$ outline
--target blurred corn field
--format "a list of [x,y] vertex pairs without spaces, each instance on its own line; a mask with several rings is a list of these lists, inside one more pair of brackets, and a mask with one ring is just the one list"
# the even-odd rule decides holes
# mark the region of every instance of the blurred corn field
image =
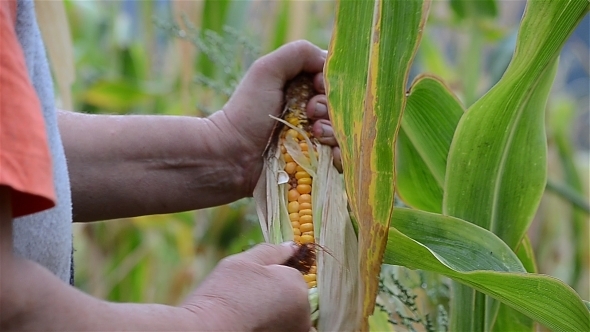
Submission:
[[[71,37],[75,67],[75,80],[71,87],[73,109],[80,112],[118,114],[157,114],[203,116],[220,109],[250,64],[258,57],[289,41],[304,38],[326,49],[331,38],[335,1],[242,1],[234,0],[175,1],[171,0],[64,1]],[[95,296],[114,301],[177,303],[210,272],[219,259],[263,241],[252,200],[244,199],[233,204],[192,212],[134,218],[74,226],[76,286]],[[536,253],[539,272],[557,277],[571,285],[584,300],[590,300],[588,185],[590,180],[589,95],[589,20],[587,16],[568,42],[561,57],[559,70],[546,113],[549,144],[549,184],[529,234]],[[432,4],[429,20],[414,67],[416,72],[429,72],[444,78],[467,107],[499,80],[507,65],[514,49],[517,29],[525,1],[497,1],[497,16],[466,17],[448,1],[437,1]],[[429,274],[398,268],[383,271],[381,295],[395,299],[377,303],[397,313],[400,329],[446,330],[445,314],[448,310],[448,286],[444,279]],[[64,106],[68,99],[56,89]]]

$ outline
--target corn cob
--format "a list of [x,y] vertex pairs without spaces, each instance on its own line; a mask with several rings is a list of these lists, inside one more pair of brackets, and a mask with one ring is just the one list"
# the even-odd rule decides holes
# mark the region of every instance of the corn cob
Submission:
[[[315,156],[316,150],[311,131],[311,125],[306,114],[306,105],[313,92],[312,81],[306,76],[300,75],[289,86],[286,92],[287,103],[283,118],[290,126],[285,126],[280,132],[279,147],[281,151],[280,158],[282,162],[284,172],[288,175],[287,208],[292,229],[294,242],[300,245],[315,243],[312,203],[313,177],[306,169],[294,159],[298,159],[301,163],[301,157],[297,158],[291,154],[287,146],[289,142],[298,144],[307,164],[311,164],[310,153]],[[316,277],[317,267],[314,258],[310,271],[303,276],[309,288],[316,287],[317,283]]]
[[360,315],[358,283],[358,243],[355,231],[349,216],[342,177],[333,165],[332,149],[316,140],[311,133],[311,125],[306,116],[306,106],[313,93],[312,83],[309,77],[298,76],[288,84],[286,91],[286,106],[281,118],[272,117],[277,123],[264,154],[264,169],[254,191],[257,212],[265,241],[275,243],[294,240],[300,247],[284,265],[298,269],[309,286],[309,298],[313,328],[320,332],[329,331],[356,330]]

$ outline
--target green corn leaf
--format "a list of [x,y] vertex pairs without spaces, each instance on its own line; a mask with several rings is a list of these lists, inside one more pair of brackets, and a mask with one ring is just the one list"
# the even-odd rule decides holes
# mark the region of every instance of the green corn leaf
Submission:
[[388,225],[393,208],[394,196],[394,143],[405,101],[405,89],[411,63],[418,45],[429,7],[429,1],[416,0],[406,1],[340,1],[337,6],[335,25],[325,69],[326,89],[331,117],[336,137],[341,145],[346,187],[353,213],[359,224],[359,256],[363,309],[363,331],[368,329],[368,318],[373,312],[377,291],[378,281],[375,277],[379,273],[388,233]]
[[120,113],[129,112],[132,108],[145,105],[156,93],[151,93],[142,89],[134,82],[127,80],[99,80],[85,92],[83,96],[84,102],[88,104],[96,107],[105,111],[116,112]]
[[[535,331],[536,325],[533,320],[522,313],[504,304],[502,302],[499,306],[498,312],[495,320],[493,323],[493,331],[499,332],[510,331]],[[537,273],[537,268],[535,260],[533,248],[529,238],[525,235],[516,253],[519,259],[528,273]]]
[[456,16],[462,19],[469,17],[496,17],[498,13],[498,9],[497,7],[496,0],[450,0],[450,6]]
[[[453,197],[455,200],[443,205],[449,215],[461,216],[472,222],[489,220],[489,223],[483,223],[482,227],[488,228],[503,239],[514,250],[523,238],[534,215],[543,192],[546,173],[545,165],[546,142],[544,134],[544,108],[557,67],[556,63],[541,79],[537,90],[531,92],[530,99],[521,104],[522,115],[515,125],[512,146],[507,146],[500,150],[496,158],[498,169],[491,171],[486,169],[491,163],[488,159],[488,164],[469,165],[461,170],[480,168],[479,177],[473,182],[481,188],[479,197],[464,197],[460,200],[458,195]],[[498,315],[498,304],[464,285],[455,284],[451,304],[451,322],[457,325],[451,325],[453,329],[488,330]],[[463,208],[469,205],[479,205],[482,201],[477,199],[487,194],[493,197],[490,201],[491,214],[487,217],[484,209],[467,214],[454,214],[452,207]],[[459,181],[458,174],[454,173],[456,165],[451,163],[453,150],[451,150],[447,181]],[[493,173],[498,177],[493,180],[503,183],[491,190],[484,181],[494,178]],[[487,154],[490,150],[480,149],[481,154]],[[449,196],[458,192],[451,189]],[[464,187],[469,183],[463,177]],[[505,316],[500,321],[505,321],[509,318]],[[461,136],[457,134],[456,139],[461,140]],[[481,134],[481,121],[478,126]],[[476,133],[471,131],[470,138]],[[460,123],[457,133],[462,128]],[[464,314],[471,311],[473,315]]]
[[559,2],[533,1],[529,3],[523,22],[515,56],[505,75],[495,87],[471,107],[459,123],[449,156],[447,177],[445,183],[444,212],[475,223],[498,234],[510,247],[515,248],[520,241],[536,209],[545,184],[546,174],[546,141],[544,131],[544,107],[553,78],[555,58],[562,44],[587,9],[588,1]]
[[274,28],[274,33],[271,39],[270,49],[274,50],[278,48],[287,42],[288,25],[291,18],[289,14],[289,8],[290,4],[288,0],[283,0],[277,3],[279,7],[275,25]]
[[528,236],[525,236],[522,241],[516,253],[519,259],[525,268],[527,272],[532,273],[537,273],[538,271],[533,249],[532,245]]
[[[588,1],[529,1],[521,25],[514,57],[502,79],[483,97],[470,107],[459,123],[449,152],[443,202],[443,213],[472,222],[495,233],[514,250],[522,239],[534,215],[545,187],[546,175],[546,141],[544,127],[544,109],[556,69],[556,58],[564,42],[588,10]],[[455,284],[452,297],[451,328],[459,330],[490,330],[497,313],[498,306],[481,294],[471,291],[465,286]]]
[[590,313],[581,298],[567,285],[561,281],[549,276],[527,273],[519,259],[503,241],[489,231],[461,219],[425,212],[400,208],[392,216],[388,242],[384,257],[384,263],[405,266],[410,268],[431,271],[443,274],[497,299],[555,331],[590,331]]
[[446,82],[456,82],[458,74],[452,63],[446,58],[445,54],[435,42],[436,38],[437,38],[431,30],[426,29],[420,45],[419,52],[417,56],[420,64],[424,71],[437,76]]
[[504,304],[500,304],[498,311],[497,317],[494,323],[492,331],[498,332],[513,331],[535,331],[535,324],[533,320],[520,312]]
[[[570,132],[576,108],[574,104],[562,101],[556,108],[551,116],[550,120],[553,128],[553,138],[559,155],[559,159],[564,175],[564,179],[568,186],[575,193],[582,197],[581,201],[588,205],[589,200],[584,195],[584,190],[580,176],[576,165],[574,161],[575,157],[574,147],[570,137]],[[588,221],[587,214],[575,204],[571,204],[573,209],[570,223],[572,232],[575,251],[574,270],[568,283],[575,288],[581,279],[588,251],[587,238],[587,233],[585,230],[585,225]]]
[[376,307],[373,315],[369,317],[369,323],[370,331],[381,332],[391,331],[395,331],[392,325],[389,321],[389,315],[384,311],[377,307]]
[[419,76],[412,84],[403,117],[398,139],[398,149],[396,157],[397,189],[400,196],[405,203],[412,207],[427,211],[440,213],[442,209],[443,187],[446,169],[447,157],[455,129],[463,113],[463,109],[458,100],[446,86],[438,78],[429,76]]
[[[442,190],[446,169],[446,159],[455,129],[463,112],[461,105],[449,90],[437,78],[424,76],[417,78],[411,88],[403,118],[400,132],[398,138],[398,148],[396,162],[396,171],[398,176],[397,189],[400,196],[406,204],[424,211],[441,213],[442,207]],[[528,323],[528,330],[533,329],[533,322],[528,318],[508,307],[501,305],[497,318],[503,322],[499,324],[500,330],[523,330],[524,322]],[[533,253],[529,240],[525,237],[518,253],[519,257],[529,272],[536,272]],[[517,324],[512,329],[510,322]]]
[[[397,190],[404,203],[424,211],[440,213],[442,211],[443,185],[446,169],[446,160],[453,135],[460,118],[463,114],[463,109],[450,90],[438,78],[424,76],[416,79],[411,87],[398,138],[398,147],[396,159],[397,185]],[[534,327],[531,319],[505,305],[500,305],[499,313],[496,318],[501,322],[496,325],[498,331],[526,330],[525,325],[529,331]],[[518,253],[523,252],[523,261],[529,266],[534,257],[527,237]],[[536,271],[527,269],[530,273]],[[471,290],[465,289],[470,294]],[[493,303],[489,305],[499,305]]]
[[[231,0],[206,0],[203,9],[201,33],[208,30],[214,31],[220,33],[223,31],[223,26],[226,21],[226,18],[230,10]],[[197,67],[199,72],[212,79],[215,71],[215,64],[203,54],[199,54],[198,63]]]

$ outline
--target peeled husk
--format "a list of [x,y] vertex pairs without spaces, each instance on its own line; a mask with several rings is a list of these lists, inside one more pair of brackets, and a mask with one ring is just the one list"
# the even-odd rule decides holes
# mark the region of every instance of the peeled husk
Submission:
[[[310,289],[310,302],[315,329],[320,332],[325,331],[353,331],[358,330],[361,314],[361,308],[359,295],[358,242],[348,211],[343,179],[333,164],[332,148],[320,144],[312,138],[317,152],[314,156],[310,149],[310,162],[302,161],[302,165],[313,178],[312,200],[315,238],[318,245],[317,250],[317,288]],[[283,170],[285,164],[281,160],[278,145],[278,136],[274,135],[264,156],[264,168],[254,191],[254,197],[261,226],[265,241],[276,244],[293,240],[293,233],[287,210],[287,175]],[[303,156],[299,144],[286,144],[287,149],[299,165],[298,155]],[[287,125],[280,121],[279,126]]]

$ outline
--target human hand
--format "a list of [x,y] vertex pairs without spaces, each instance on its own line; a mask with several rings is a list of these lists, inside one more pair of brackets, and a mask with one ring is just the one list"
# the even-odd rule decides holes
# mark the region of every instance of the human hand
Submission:
[[313,123],[313,133],[320,143],[334,147],[334,158],[336,167],[341,169],[340,153],[328,115],[324,85],[321,71],[325,62],[326,52],[306,41],[298,41],[287,44],[275,51],[257,60],[251,67],[222,111],[214,113],[210,118],[220,130],[221,135],[220,146],[227,154],[228,161],[238,165],[243,173],[243,187],[236,190],[243,190],[245,195],[251,195],[260,175],[263,165],[262,155],[276,121],[270,118],[269,115],[279,116],[282,111],[285,84],[300,73],[305,72],[314,75],[314,88],[318,94],[311,99],[307,106],[307,112]]
[[308,298],[308,288],[298,270],[281,265],[293,255],[296,249],[291,243],[281,245],[261,244],[243,253],[228,257],[221,261],[215,269],[182,306],[189,311],[201,330],[230,331],[297,331],[308,332],[311,326],[310,309]]

